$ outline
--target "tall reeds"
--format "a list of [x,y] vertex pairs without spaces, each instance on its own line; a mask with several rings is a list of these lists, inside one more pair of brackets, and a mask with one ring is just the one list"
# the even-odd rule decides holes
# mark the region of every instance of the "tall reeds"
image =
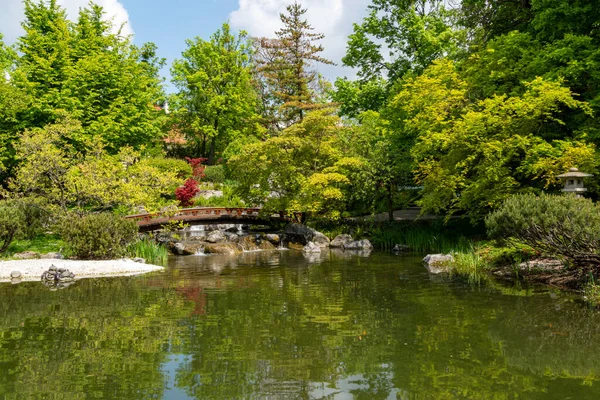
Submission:
[[143,238],[128,246],[127,251],[129,256],[133,258],[141,258],[145,259],[147,263],[162,266],[166,266],[168,257],[168,250],[162,245],[149,238]]

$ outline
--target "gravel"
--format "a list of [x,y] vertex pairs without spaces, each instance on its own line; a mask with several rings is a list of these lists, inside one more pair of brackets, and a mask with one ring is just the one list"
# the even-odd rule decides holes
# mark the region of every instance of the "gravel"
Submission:
[[102,277],[107,277],[128,276],[142,274],[154,271],[163,270],[163,267],[149,264],[144,264],[128,259],[99,261],[66,260],[52,259],[37,259],[33,260],[22,260],[0,261],[0,282],[10,282],[12,273],[17,271],[21,273],[20,281],[35,281],[40,280],[43,272],[49,269],[51,265],[69,270],[75,274],[75,279]]

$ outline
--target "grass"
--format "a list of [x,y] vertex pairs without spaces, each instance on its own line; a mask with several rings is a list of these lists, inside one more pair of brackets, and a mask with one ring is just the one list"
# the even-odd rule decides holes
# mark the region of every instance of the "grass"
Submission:
[[52,235],[43,235],[30,239],[15,240],[11,243],[6,252],[1,255],[2,258],[12,258],[15,253],[20,253],[26,251],[33,251],[42,254],[52,252],[60,252],[65,246],[65,242],[61,240],[59,236],[51,234]]
[[168,255],[167,249],[163,246],[148,238],[144,238],[128,246],[127,251],[130,258],[143,258],[148,263],[161,266],[166,266]]
[[590,272],[590,278],[587,284],[583,288],[583,299],[589,304],[596,307],[600,305],[600,285],[596,284],[596,282],[593,275]]
[[472,284],[479,284],[488,279],[488,268],[489,264],[481,257],[478,249],[475,244],[471,244],[469,248],[459,251],[451,252],[455,260],[452,273],[464,277]]

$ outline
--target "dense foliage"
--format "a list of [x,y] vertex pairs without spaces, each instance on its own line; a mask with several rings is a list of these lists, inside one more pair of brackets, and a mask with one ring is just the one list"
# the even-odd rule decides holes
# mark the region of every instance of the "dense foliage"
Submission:
[[577,266],[597,266],[600,261],[600,207],[588,199],[571,196],[522,194],[514,196],[504,202],[499,209],[489,215],[486,219],[486,224],[490,236],[494,238],[515,238],[537,250],[549,255],[555,255],[565,258]]
[[135,222],[123,219],[110,213],[100,213],[81,216],[77,214],[69,214],[62,219],[57,227],[58,231],[66,243],[67,247],[67,253],[80,259],[113,259],[121,257],[126,254],[128,245],[136,241],[138,228]]
[[[0,41],[0,68],[10,79],[0,79],[0,180],[11,198],[40,198],[52,210],[116,211],[121,214],[156,210],[176,204],[210,203],[195,197],[201,189],[221,189],[228,194],[215,202],[263,206],[268,210],[331,218],[387,211],[391,220],[394,209],[419,204],[425,213],[466,217],[477,223],[513,194],[551,192],[560,187],[556,176],[573,166],[590,173],[598,172],[600,128],[596,117],[600,102],[598,1],[532,0],[513,2],[417,0],[373,0],[363,21],[355,25],[342,63],[357,70],[357,79],[340,78],[333,85],[317,73],[316,66],[333,63],[322,56],[322,37],[307,20],[307,9],[295,1],[280,15],[281,27],[268,38],[252,38],[245,32],[234,32],[227,22],[208,39],[194,37],[170,68],[176,93],[166,96],[158,73],[164,62],[153,43],[136,46],[114,28],[101,7],[91,3],[71,22],[57,1],[25,0],[24,34],[10,47]],[[597,199],[599,185],[590,182],[590,196]],[[194,190],[190,178],[199,183]]]

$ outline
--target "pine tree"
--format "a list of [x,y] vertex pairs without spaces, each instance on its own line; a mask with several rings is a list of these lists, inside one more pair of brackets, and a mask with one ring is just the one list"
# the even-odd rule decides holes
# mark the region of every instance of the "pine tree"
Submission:
[[258,70],[262,75],[266,84],[270,87],[276,104],[279,105],[281,126],[285,127],[302,120],[306,111],[320,107],[314,102],[314,93],[311,88],[318,78],[317,72],[311,68],[314,63],[333,64],[333,62],[318,55],[324,50],[322,45],[313,43],[324,39],[324,34],[313,32],[314,28],[303,17],[307,10],[301,7],[299,3],[295,2],[286,8],[287,13],[281,13],[280,18],[284,25],[282,29],[276,32],[277,39],[263,40],[259,42],[264,51],[262,56],[255,60],[258,65]]

